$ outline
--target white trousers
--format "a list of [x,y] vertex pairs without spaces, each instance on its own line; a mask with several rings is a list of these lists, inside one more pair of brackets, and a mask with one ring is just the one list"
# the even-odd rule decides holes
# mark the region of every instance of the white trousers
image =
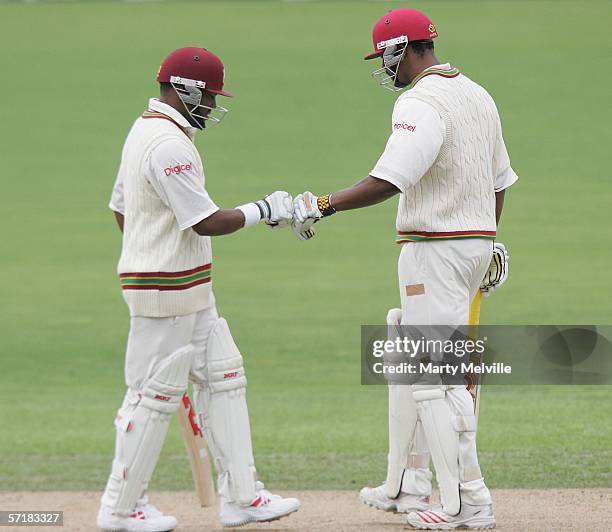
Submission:
[[157,318],[141,317],[132,317],[127,345],[125,365],[125,379],[128,389],[138,391],[158,369],[161,362],[171,353],[190,343],[194,348],[194,354],[192,368],[190,374],[190,381],[200,384],[206,384],[205,369],[207,361],[206,348],[209,335],[219,316],[213,299],[213,304],[207,308],[192,314],[181,316]]
[[[398,273],[403,325],[467,325],[469,321],[470,304],[477,292],[492,259],[492,241],[484,239],[462,239],[403,243],[398,263]],[[416,495],[429,495],[431,491],[431,474],[428,467],[429,457],[428,446],[419,421],[412,444],[409,468],[402,484],[402,491]],[[476,450],[475,433],[462,433],[459,439],[460,479],[473,478],[473,471],[479,471]],[[486,504],[491,500],[484,480],[461,482],[461,499],[468,504]],[[448,399],[458,415],[473,415],[473,402],[466,388],[450,389],[447,394]],[[389,408],[401,408],[405,405],[395,405],[390,403]],[[396,395],[389,393],[390,402]],[[409,407],[414,408],[414,402]]]
[[403,243],[398,263],[398,274],[402,313],[402,324],[411,325],[468,325],[470,304],[477,292],[492,258],[492,241],[484,239],[463,239],[459,240],[449,240]]

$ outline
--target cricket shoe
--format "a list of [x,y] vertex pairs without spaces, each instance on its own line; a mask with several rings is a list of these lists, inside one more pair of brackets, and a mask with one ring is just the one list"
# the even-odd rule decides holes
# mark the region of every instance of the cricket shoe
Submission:
[[278,520],[296,511],[300,508],[300,503],[298,499],[294,498],[284,498],[278,495],[271,493],[265,489],[263,483],[256,481],[256,488],[257,497],[250,506],[242,506],[236,503],[232,502],[221,496],[220,506],[221,504],[220,520],[223,527],[238,527],[253,522],[265,522]]
[[385,484],[374,488],[366,487],[362,488],[359,495],[362,502],[365,504],[381,510],[389,512],[408,513],[417,510],[426,510],[429,506],[429,496],[423,496],[413,495],[401,492],[397,499],[392,499],[387,496],[385,489]]
[[[164,514],[162,512],[149,502],[149,499],[147,495],[143,495],[142,497],[137,500],[135,511],[141,511],[149,517],[164,517]],[[169,516],[165,517],[171,517],[176,522],[176,518]]]
[[165,515],[152,505],[148,503],[148,499],[144,497],[138,501],[134,512],[128,516],[120,516],[113,514],[112,510],[109,506],[102,505],[97,516],[97,526],[101,529],[108,532],[165,532],[173,530],[177,527],[177,521],[174,517]]
[[454,516],[447,515],[439,506],[434,510],[425,510],[412,512],[407,517],[407,521],[409,525],[416,529],[437,530],[466,529],[490,529],[495,528],[496,524],[493,514],[491,505],[474,506],[462,503],[460,513]]

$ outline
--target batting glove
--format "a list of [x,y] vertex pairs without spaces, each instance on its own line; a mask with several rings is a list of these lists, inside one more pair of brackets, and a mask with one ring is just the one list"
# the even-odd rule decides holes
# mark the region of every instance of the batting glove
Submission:
[[501,243],[495,241],[493,249],[493,254],[489,268],[481,284],[480,289],[483,293],[485,297],[489,297],[491,293],[497,289],[506,281],[508,274],[508,269],[509,255],[505,246]]
[[386,318],[386,321],[387,325],[399,325],[401,324],[402,314],[402,309],[400,308],[393,308],[388,311]]
[[273,228],[279,228],[289,226],[293,221],[293,204],[291,195],[284,191],[277,191],[256,202],[261,212],[261,219]]
[[308,220],[317,220],[323,217],[323,213],[319,209],[317,203],[318,197],[314,195],[311,192],[307,191],[296,196],[293,201],[293,207],[295,220],[302,225]]

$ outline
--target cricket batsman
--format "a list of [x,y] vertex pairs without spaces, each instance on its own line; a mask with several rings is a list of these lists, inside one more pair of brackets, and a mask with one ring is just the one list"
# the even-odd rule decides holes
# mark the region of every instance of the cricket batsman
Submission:
[[[470,303],[480,289],[489,293],[505,279],[507,255],[503,245],[494,243],[504,201],[505,190],[519,178],[511,168],[495,103],[486,90],[449,64],[441,64],[434,52],[433,39],[438,37],[437,29],[425,14],[412,9],[398,9],[382,15],[373,28],[373,51],[365,59],[382,58],[382,67],[372,73],[382,87],[401,92],[393,109],[391,131],[385,150],[369,175],[350,188],[317,197],[308,191],[294,198],[294,224],[298,234],[312,233],[312,224],[337,212],[374,205],[399,194],[397,241],[401,246],[398,270],[401,311],[391,311],[387,322],[405,325],[468,325]],[[476,423],[472,398],[464,385],[411,385],[389,384],[389,447],[387,479],[381,487],[362,489],[360,496],[365,503],[384,510],[406,512],[409,525],[420,529],[494,528],[491,496],[479,467],[476,450]],[[441,494],[441,508],[428,506],[432,477],[428,466],[431,454]]]
[[193,384],[195,408],[217,470],[221,525],[230,526],[274,520],[299,510],[299,500],[271,494],[256,477],[245,392],[246,382],[242,355],[234,342],[226,321],[218,314],[212,289],[212,265],[211,236],[229,234],[262,221],[272,226],[288,226],[292,220],[292,199],[287,192],[277,191],[256,202],[221,210],[206,191],[202,160],[194,144],[195,133],[220,122],[227,110],[216,105],[216,96],[232,96],[224,90],[224,66],[220,59],[205,48],[181,48],[171,53],[163,62],[157,75],[161,96],[150,100],[147,110],[134,122],[125,142],[110,204],[124,237],[118,269],[123,295],[131,313],[125,365],[126,395],[115,419],[116,433],[115,455],[97,519],[99,529],[117,531],[168,531],[178,526],[175,517],[164,515],[148,502],[145,492],[159,457],[170,422],[191,379]]

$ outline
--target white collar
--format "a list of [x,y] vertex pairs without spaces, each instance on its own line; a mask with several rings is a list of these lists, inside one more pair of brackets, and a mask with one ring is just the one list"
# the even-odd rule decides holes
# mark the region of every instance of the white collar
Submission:
[[150,110],[161,113],[169,117],[181,127],[192,140],[193,140],[198,129],[192,126],[184,116],[177,110],[173,107],[160,101],[159,99],[150,97],[148,106]]

